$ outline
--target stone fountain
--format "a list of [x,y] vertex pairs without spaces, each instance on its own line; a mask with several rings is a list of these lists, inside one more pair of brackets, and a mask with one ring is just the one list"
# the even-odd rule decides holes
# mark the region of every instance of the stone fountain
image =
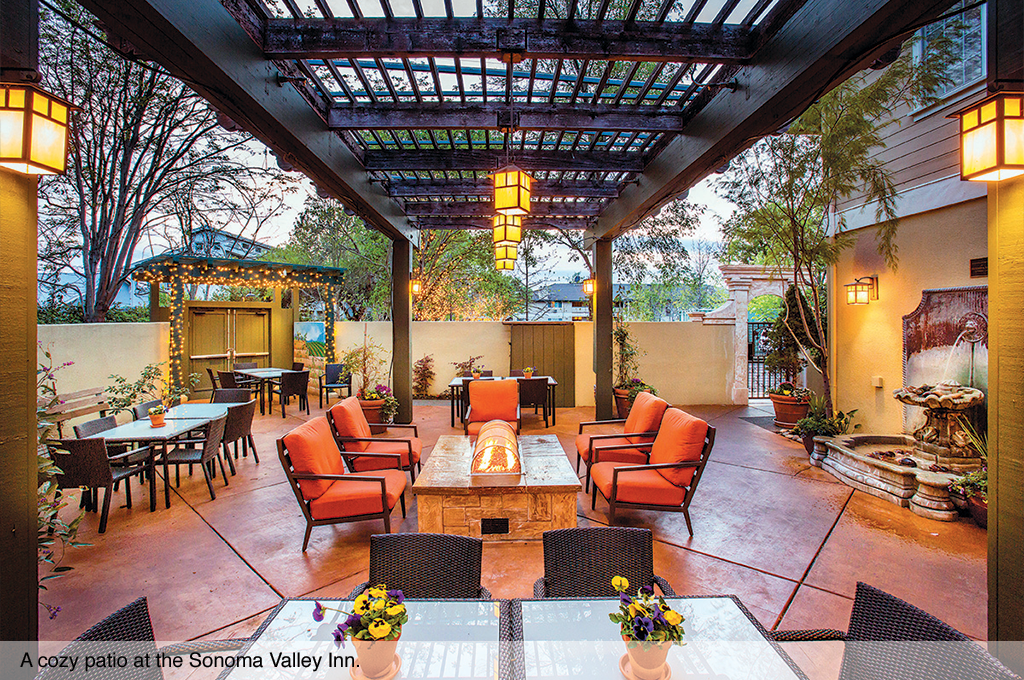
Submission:
[[[844,435],[834,438],[817,437],[810,463],[821,467],[850,486],[910,509],[915,514],[941,521],[955,521],[958,517],[957,508],[948,491],[949,482],[965,472],[979,469],[982,461],[963,426],[985,401],[985,393],[976,387],[945,378],[937,383],[903,387],[894,391],[893,396],[903,404],[924,409],[924,422],[909,435]],[[983,313],[971,312],[955,320],[958,333],[953,341],[942,372],[949,374],[949,362],[960,343],[971,344],[966,376],[971,383],[975,374],[975,345],[987,342],[987,320]]]

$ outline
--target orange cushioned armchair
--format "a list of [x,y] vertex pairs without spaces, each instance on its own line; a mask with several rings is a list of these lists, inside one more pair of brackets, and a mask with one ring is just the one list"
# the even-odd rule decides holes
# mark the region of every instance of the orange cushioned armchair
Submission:
[[401,503],[403,518],[406,514],[404,492],[407,483],[405,475],[400,469],[401,455],[396,453],[367,453],[363,455],[376,457],[392,469],[347,473],[343,465],[341,455],[326,418],[318,417],[304,423],[277,441],[279,456],[286,475],[307,522],[302,550],[306,551],[312,527],[332,524],[382,518],[386,532],[390,534],[390,513],[396,504]]
[[593,465],[592,472],[594,486],[591,509],[595,509],[598,491],[609,501],[609,523],[614,522],[616,507],[627,507],[683,513],[689,533],[693,535],[688,509],[712,449],[715,437],[715,429],[702,420],[675,408],[669,408],[665,413],[656,438],[652,446],[648,463],[643,465],[618,462],[599,462]]
[[391,467],[389,460],[366,454],[399,454],[401,458],[401,468],[410,473],[411,481],[415,482],[416,469],[421,468],[420,462],[422,443],[418,436],[418,429],[417,425],[388,424],[389,429],[412,429],[414,437],[399,438],[373,437],[369,424],[364,415],[357,398],[353,396],[340,401],[328,410],[327,415],[334,437],[349,470],[356,472],[362,472]]
[[521,419],[518,380],[475,380],[469,383],[469,407],[467,411],[464,427],[465,435],[476,436],[483,424],[492,420],[504,420],[514,427],[517,435],[520,431]]
[[[586,464],[586,480],[585,491],[589,491],[592,465],[597,462],[620,462],[646,464],[650,449],[661,424],[662,418],[668,406],[667,402],[647,392],[639,392],[626,419],[581,422],[575,442],[577,453],[576,469],[578,474],[581,458]],[[612,425],[618,429],[618,424],[623,424],[620,431],[610,434],[596,434],[584,433],[585,426]]]

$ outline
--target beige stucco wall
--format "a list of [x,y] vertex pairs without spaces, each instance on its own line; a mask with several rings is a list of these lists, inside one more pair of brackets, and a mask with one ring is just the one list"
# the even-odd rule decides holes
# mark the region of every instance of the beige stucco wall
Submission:
[[575,405],[580,406],[595,406],[595,396],[596,374],[594,370],[594,357],[593,322],[574,322],[575,338]]
[[[987,256],[987,231],[986,200],[980,199],[901,219],[897,238],[899,262],[896,272],[888,270],[876,250],[874,228],[861,229],[853,233],[857,240],[855,246],[844,253],[834,270],[831,305],[834,310],[833,352],[834,400],[840,410],[858,409],[854,423],[862,423],[859,432],[873,433],[898,432],[902,431],[902,407],[891,395],[902,383],[902,317],[917,308],[923,289],[964,286],[987,285],[987,278],[969,278],[969,260]],[[864,306],[846,305],[843,286],[857,277],[879,275],[879,299]],[[882,376],[883,388],[872,387],[873,376]]]
[[628,325],[639,346],[647,354],[640,358],[640,376],[657,388],[660,395],[670,403],[680,405],[731,403],[731,389],[733,380],[734,350],[733,326],[705,325],[693,322],[633,322]]

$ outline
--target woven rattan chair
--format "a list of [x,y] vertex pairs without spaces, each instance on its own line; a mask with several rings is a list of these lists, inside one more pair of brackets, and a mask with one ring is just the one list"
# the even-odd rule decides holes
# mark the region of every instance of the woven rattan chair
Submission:
[[[231,639],[188,642],[157,648],[146,597],[141,597],[98,622],[64,648],[60,655],[82,659],[86,656],[101,657],[109,654],[131,658],[146,656],[152,660],[158,653],[168,656],[177,656],[195,653],[220,653],[241,650],[249,639]],[[161,668],[153,662],[147,667],[136,667],[132,662],[124,668],[107,667],[95,672],[105,680],[162,680],[163,676]],[[67,670],[56,666],[43,668],[37,676],[37,680],[52,680],[71,677]]]
[[[132,508],[131,486],[128,480],[132,475],[153,474],[153,463],[147,449],[143,462],[112,467],[112,461],[126,461],[132,454],[139,455],[136,451],[122,453],[108,458],[105,440],[101,438],[77,439],[57,440],[49,448],[54,463],[63,473],[56,476],[58,485],[61,489],[79,488],[84,487],[92,490],[104,488],[103,502],[98,533],[105,533],[114,483],[125,479],[126,508]],[[95,511],[95,505],[91,503],[89,509]]]
[[481,585],[482,539],[444,534],[418,533],[371,535],[369,574],[369,581],[358,585],[349,596],[353,599],[371,584],[385,583],[390,589],[400,589],[404,596],[414,598],[491,599],[491,593]]
[[328,406],[331,391],[335,391],[340,394],[341,390],[347,390],[347,396],[351,396],[351,373],[344,373],[342,364],[326,364],[324,374],[318,376],[318,381],[319,403],[320,408],[324,408],[324,398],[326,393]]
[[538,411],[538,408],[542,409],[545,428],[549,427],[548,394],[548,381],[547,377],[542,377],[538,378],[522,378],[518,380],[521,406],[533,406],[535,415]]
[[667,581],[653,573],[653,534],[648,528],[590,527],[552,530],[543,533],[544,561],[544,576],[534,583],[534,597],[539,598],[597,597],[615,597],[617,593],[611,583],[613,576],[623,576],[629,580],[631,592],[642,585],[658,586],[665,595],[674,596],[675,592]]
[[[112,468],[131,466],[143,463],[150,455],[148,446],[131,452],[133,454],[122,458],[120,455],[129,451],[129,447],[124,444],[107,444],[107,455],[117,457],[110,462]],[[84,439],[116,427],[117,423],[115,417],[111,415],[76,424],[73,429],[77,439]],[[140,475],[140,484],[145,484],[145,477]],[[114,491],[118,489],[119,481],[114,482]],[[95,497],[91,500],[95,503]]]
[[206,483],[213,501],[216,497],[211,478],[216,476],[215,462],[219,463],[225,485],[229,484],[226,471],[223,462],[219,454],[227,417],[226,415],[211,421],[206,427],[205,439],[201,442],[187,443],[169,450],[165,456],[165,485],[169,484],[166,474],[167,466],[174,465],[176,469],[176,486],[180,486],[179,466],[183,464],[193,465],[198,464],[202,467]]
[[297,372],[303,371],[305,367],[304,362],[293,362],[291,370]]
[[510,377],[524,377],[525,375],[524,371],[521,369],[511,369],[509,373]]
[[154,408],[162,405],[162,401],[158,399],[155,399],[133,406],[132,411],[134,420],[140,420],[148,418],[150,408]]
[[280,384],[272,387],[270,392],[272,401],[273,394],[278,394],[282,418],[286,417],[285,406],[289,397],[298,396],[300,410],[304,407],[308,416],[310,412],[308,396],[309,370],[298,372],[287,372],[282,374]]
[[258,368],[258,362],[235,362],[233,365],[234,370],[245,370],[254,369]]
[[220,389],[235,389],[239,387],[239,385],[235,375],[232,371],[219,371],[217,372],[220,384]]
[[233,403],[235,404],[248,402],[252,398],[252,393],[249,389],[243,388],[223,388],[215,391],[210,402],[216,404]]
[[214,392],[221,387],[218,381],[218,377],[212,368],[206,366],[206,371],[211,382],[212,388]]
[[862,582],[858,581],[848,631],[818,630],[774,631],[770,635],[778,642],[841,640],[846,641],[839,680],[860,680],[866,678],[888,678],[903,680],[958,680],[962,678],[1020,679],[971,639],[935,617],[900,599]]
[[259,465],[259,459],[252,435],[252,426],[256,405],[255,399],[233,406],[229,406],[222,441],[223,455],[228,462],[233,474],[235,474],[234,463],[228,451],[228,444],[233,444],[234,460],[239,458],[239,440],[242,444],[242,456],[246,457],[250,447],[255,461]]

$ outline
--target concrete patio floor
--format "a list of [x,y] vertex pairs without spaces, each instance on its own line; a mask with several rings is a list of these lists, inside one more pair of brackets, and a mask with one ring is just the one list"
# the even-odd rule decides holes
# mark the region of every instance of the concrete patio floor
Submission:
[[[770,415],[770,404],[748,406],[684,406],[717,428],[717,442],[691,509],[695,536],[689,538],[682,515],[629,510],[617,512],[617,525],[650,527],[655,535],[655,568],[679,593],[689,595],[736,594],[767,629],[847,628],[856,581],[865,581],[919,606],[978,640],[986,637],[986,533],[965,518],[951,524],[928,520],[839,483],[828,474],[809,465],[803,447],[742,418]],[[157,512],[149,513],[144,490],[134,493],[134,509],[124,509],[123,489],[114,496],[106,534],[97,534],[98,514],[88,514],[78,537],[94,545],[67,551],[63,564],[75,569],[48,583],[40,599],[63,608],[57,618],[40,620],[41,640],[68,641],[111,612],[143,594],[148,598],[157,638],[162,641],[248,636],[282,597],[342,597],[367,577],[369,536],[384,529],[379,521],[314,528],[308,552],[301,552],[304,521],[278,461],[275,439],[308,417],[293,405],[283,420],[278,412],[255,419],[254,432],[262,463],[241,459],[228,487],[215,481],[216,500],[211,501],[201,474],[183,478],[168,510],[159,496]],[[532,597],[532,582],[544,572],[540,541],[484,544],[483,583],[495,597]],[[414,411],[426,457],[439,435],[462,433],[450,427],[448,401],[416,401]],[[837,676],[841,643],[786,646],[812,679]],[[580,420],[593,420],[593,408],[559,409],[557,427],[543,431],[543,420],[524,413],[524,434],[555,432],[574,464],[573,440]],[[607,525],[607,506],[601,499],[592,511],[589,496],[581,493],[578,502],[579,525]],[[408,494],[409,516],[403,520],[397,507],[392,519],[393,531],[417,531],[416,504]]]

